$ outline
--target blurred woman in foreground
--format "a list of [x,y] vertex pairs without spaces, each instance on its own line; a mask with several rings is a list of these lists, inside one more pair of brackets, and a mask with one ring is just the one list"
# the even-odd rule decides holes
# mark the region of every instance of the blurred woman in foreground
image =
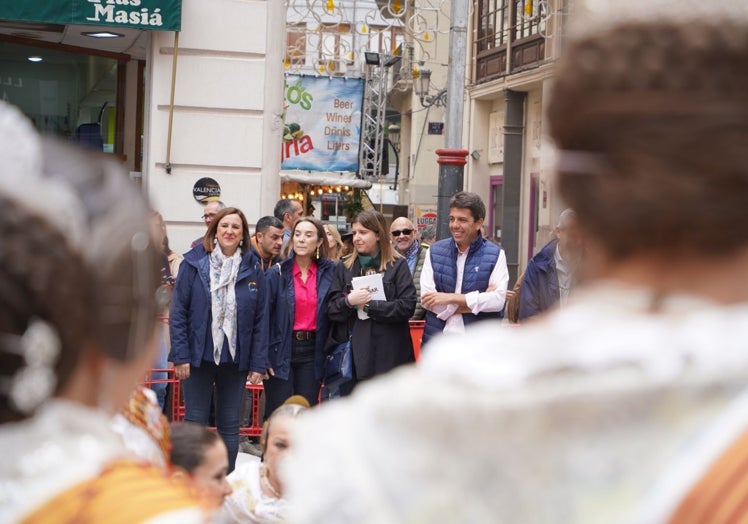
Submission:
[[0,181],[0,417],[0,448],[7,454],[0,465],[0,522],[205,522],[206,515],[188,487],[166,477],[165,471],[131,458],[120,438],[111,428],[111,417],[126,401],[155,358],[160,333],[156,324],[157,305],[154,298],[159,282],[159,250],[150,237],[147,206],[124,173],[99,159],[41,140],[20,112],[0,101],[0,162],[4,168]]
[[746,522],[748,501],[744,470],[748,447],[748,227],[748,13],[744,1],[704,2],[700,0],[595,0],[586,16],[583,2],[576,2],[578,27],[556,69],[548,115],[551,134],[558,148],[558,187],[565,204],[574,208],[588,242],[587,283],[565,308],[520,328],[481,326],[459,338],[445,337],[435,342],[417,369],[403,372],[361,389],[351,402],[331,406],[300,422],[299,460],[290,478],[295,522],[398,522],[448,520],[455,522],[618,523]]

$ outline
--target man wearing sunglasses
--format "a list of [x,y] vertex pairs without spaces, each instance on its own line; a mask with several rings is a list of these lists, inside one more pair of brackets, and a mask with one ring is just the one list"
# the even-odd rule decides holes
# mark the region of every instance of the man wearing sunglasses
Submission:
[[413,320],[423,320],[425,317],[425,312],[420,303],[420,278],[421,272],[427,253],[428,249],[420,245],[419,241],[416,240],[417,232],[412,222],[407,217],[398,217],[392,223],[390,229],[392,238],[392,242],[397,252],[406,259],[415,283],[417,300],[415,312],[411,318]]

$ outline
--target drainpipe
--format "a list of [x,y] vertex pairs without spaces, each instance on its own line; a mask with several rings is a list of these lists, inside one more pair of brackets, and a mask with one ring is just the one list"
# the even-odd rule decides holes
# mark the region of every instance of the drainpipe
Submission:
[[518,277],[519,259],[519,241],[522,175],[524,121],[524,108],[526,97],[526,92],[506,90],[505,95],[506,110],[504,128],[504,153],[502,239],[502,247],[505,251],[509,275],[509,290],[513,287]]
[[180,31],[175,31],[174,41],[172,71],[169,111],[168,121],[167,140],[165,169],[167,174],[171,174],[172,168],[170,160],[171,150],[172,136],[173,120],[174,104],[175,88],[177,65],[179,41],[179,37]]

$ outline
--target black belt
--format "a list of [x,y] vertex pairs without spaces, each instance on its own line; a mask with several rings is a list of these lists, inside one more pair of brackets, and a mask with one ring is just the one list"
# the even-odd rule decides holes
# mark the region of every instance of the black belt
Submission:
[[316,336],[316,331],[292,331],[292,338],[297,341],[305,341],[314,340]]

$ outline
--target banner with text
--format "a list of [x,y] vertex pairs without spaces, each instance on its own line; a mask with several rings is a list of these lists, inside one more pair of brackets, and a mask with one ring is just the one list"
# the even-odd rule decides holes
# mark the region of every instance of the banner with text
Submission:
[[287,75],[285,79],[284,92],[285,113],[283,138],[281,156],[281,170],[340,171],[357,172],[364,82],[360,79],[319,77],[299,75]]
[[437,207],[430,205],[417,205],[416,207],[415,220],[418,231],[421,232],[428,225],[436,225],[437,215]]
[[128,27],[149,30],[158,30],[179,31],[181,27],[181,0],[16,0],[0,2],[0,19],[65,24],[100,25],[118,27]]

